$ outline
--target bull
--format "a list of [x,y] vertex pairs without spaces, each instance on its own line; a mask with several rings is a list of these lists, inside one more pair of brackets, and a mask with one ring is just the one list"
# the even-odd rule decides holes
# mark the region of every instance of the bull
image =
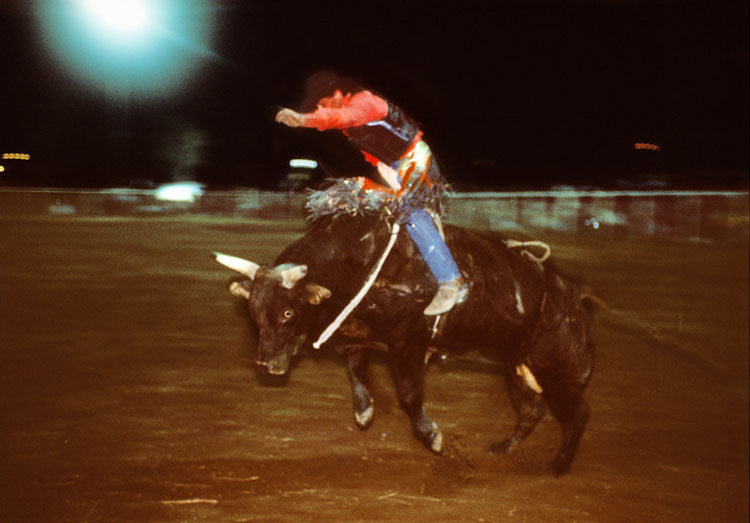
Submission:
[[[508,438],[490,446],[489,451],[511,453],[531,433],[548,408],[562,428],[562,443],[551,467],[557,475],[569,471],[590,414],[584,394],[593,367],[594,353],[590,330],[592,309],[584,286],[562,275],[552,262],[542,263],[527,251],[511,247],[503,239],[448,225],[445,229],[446,240],[462,273],[471,284],[467,299],[437,320],[422,313],[438,287],[408,235],[401,233],[370,290],[329,340],[344,360],[352,388],[355,423],[363,430],[372,424],[374,403],[367,381],[368,350],[385,350],[389,355],[398,398],[411,423],[414,434],[428,449],[440,454],[443,440],[439,427],[428,416],[423,405],[425,361],[434,350],[447,355],[480,354],[501,363],[511,403],[517,414],[516,426]],[[248,278],[230,284],[231,293],[246,299],[251,319],[258,328],[257,364],[270,375],[286,375],[293,357],[310,341],[320,334],[359,291],[389,241],[388,227],[381,217],[325,217],[313,223],[306,234],[288,246],[269,267],[215,252],[216,260]]]

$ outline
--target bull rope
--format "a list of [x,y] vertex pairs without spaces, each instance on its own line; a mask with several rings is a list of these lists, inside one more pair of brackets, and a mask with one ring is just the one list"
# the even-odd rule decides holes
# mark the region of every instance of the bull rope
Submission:
[[527,247],[531,246],[544,248],[545,252],[540,258],[536,256],[528,250],[524,249],[521,252],[539,265],[546,261],[551,256],[551,249],[548,244],[540,241],[520,241],[509,239],[503,242],[508,248]]
[[319,349],[335,332],[350,314],[359,304],[374,283],[381,270],[383,265],[396,241],[400,228],[399,224],[395,222],[391,229],[389,241],[383,253],[378,261],[371,271],[363,286],[360,290],[334,320],[321,334],[317,341],[312,344],[315,349]]

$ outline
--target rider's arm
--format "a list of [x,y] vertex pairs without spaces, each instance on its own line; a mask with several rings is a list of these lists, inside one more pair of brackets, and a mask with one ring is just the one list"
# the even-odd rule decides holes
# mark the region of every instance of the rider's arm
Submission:
[[391,189],[397,191],[401,189],[400,176],[399,178],[398,172],[393,169],[382,162],[378,162],[376,166],[379,173],[382,177],[388,184]]
[[303,121],[302,126],[315,128],[321,131],[331,129],[343,129],[360,126],[372,121],[378,120],[388,116],[388,105],[386,101],[370,92],[365,90],[353,94],[345,99],[344,103],[339,107],[319,105],[315,111],[303,115]]

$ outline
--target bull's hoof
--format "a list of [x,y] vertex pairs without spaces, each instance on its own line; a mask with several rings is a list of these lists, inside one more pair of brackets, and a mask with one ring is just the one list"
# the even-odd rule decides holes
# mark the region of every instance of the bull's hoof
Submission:
[[488,452],[496,454],[504,454],[508,455],[512,454],[519,444],[512,438],[509,438],[501,442],[497,442],[490,445],[488,449]]
[[266,374],[273,376],[284,376],[288,372],[289,368],[289,361],[277,362],[273,361],[269,362],[259,360],[255,363],[260,369],[264,370]]
[[431,451],[437,454],[441,454],[443,449],[443,437],[436,424],[433,424],[433,430],[434,436],[431,443],[430,448]]
[[443,436],[435,422],[430,422],[429,428],[425,429],[424,427],[420,430],[415,429],[415,433],[417,437],[428,449],[437,454],[441,454],[443,445]]
[[355,421],[359,429],[364,430],[368,429],[372,423],[374,416],[374,401],[370,401],[369,405],[363,410],[354,412]]
[[569,472],[571,468],[572,461],[572,457],[567,456],[563,454],[559,454],[550,464],[550,468],[553,474],[557,477],[563,476]]

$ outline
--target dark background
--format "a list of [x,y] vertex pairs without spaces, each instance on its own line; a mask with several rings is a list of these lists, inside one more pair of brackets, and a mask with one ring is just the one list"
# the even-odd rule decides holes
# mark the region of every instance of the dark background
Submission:
[[[285,128],[273,122],[274,110],[280,105],[297,107],[306,77],[328,68],[354,77],[393,100],[422,122],[426,137],[456,189],[542,188],[557,185],[612,187],[746,188],[748,167],[748,11],[746,2],[650,2],[635,0],[542,0],[491,2],[378,2],[368,3],[220,1],[208,2],[214,26],[210,54],[196,55],[197,73],[174,95],[129,100],[114,107],[108,97],[59,72],[33,19],[36,2],[0,2],[1,111],[0,152],[30,152],[31,162],[5,162],[0,185],[104,186],[140,186],[190,177],[215,188],[246,186],[274,188],[287,173],[290,157],[305,156],[319,160],[328,176],[361,173],[368,167],[338,134]],[[193,131],[201,137],[193,159],[181,168],[163,150],[184,132]],[[658,144],[661,151],[635,150],[635,142]]]

